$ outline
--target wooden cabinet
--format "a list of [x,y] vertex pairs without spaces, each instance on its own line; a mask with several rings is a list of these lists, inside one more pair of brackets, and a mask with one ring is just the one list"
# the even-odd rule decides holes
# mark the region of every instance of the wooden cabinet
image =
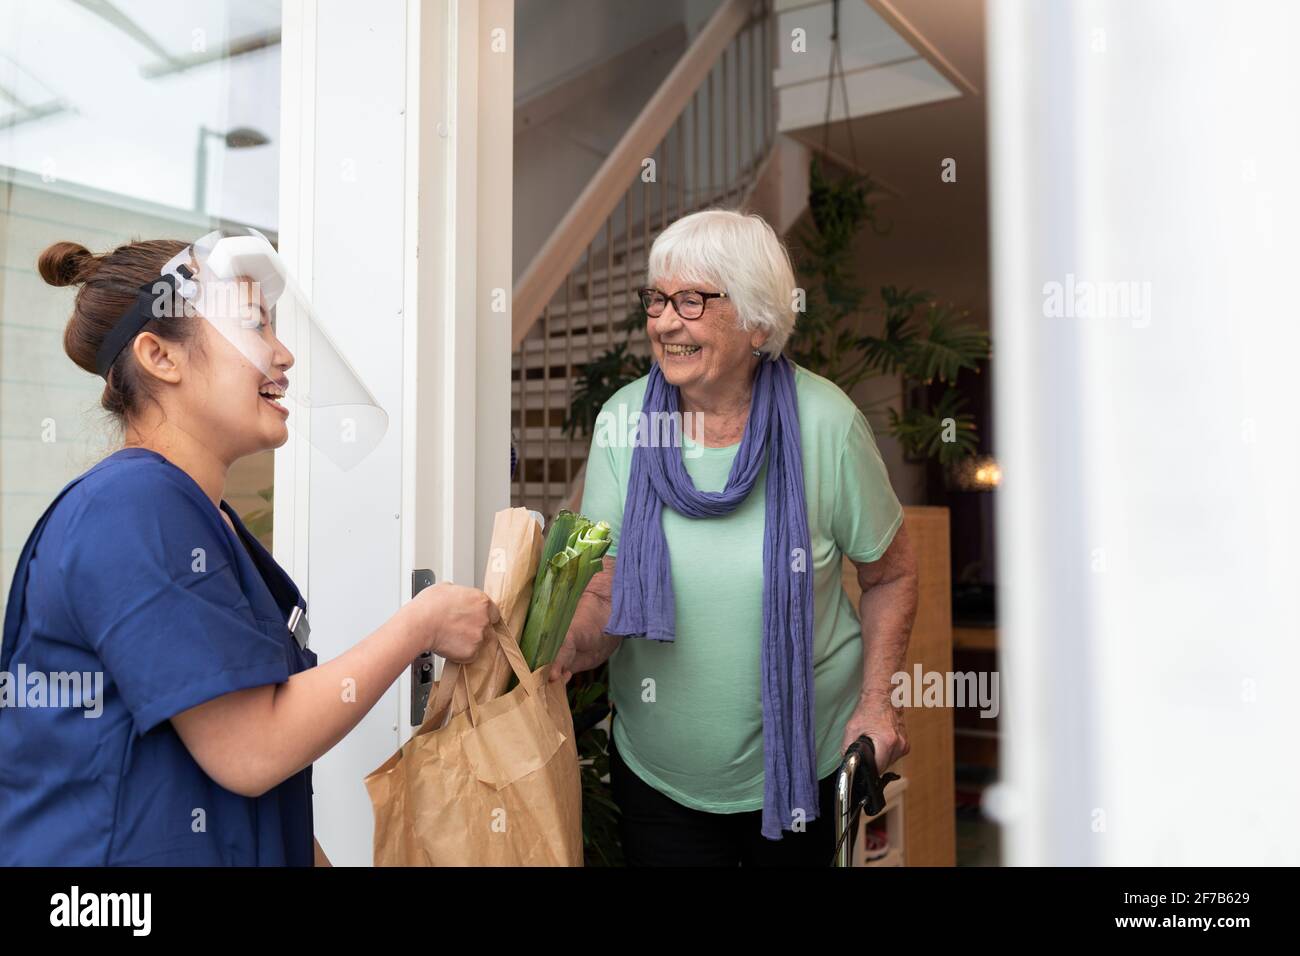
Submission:
[[[954,745],[953,712],[949,707],[906,707],[905,720],[911,751],[890,769],[906,779],[905,793],[899,795],[907,810],[900,820],[906,865],[929,866],[955,866]],[[904,670],[911,675],[919,663],[923,673],[933,671],[945,675],[952,670],[952,639],[948,509],[936,507],[906,507],[904,520],[918,560],[919,606]],[[844,559],[844,586],[855,608],[861,595],[853,563]]]

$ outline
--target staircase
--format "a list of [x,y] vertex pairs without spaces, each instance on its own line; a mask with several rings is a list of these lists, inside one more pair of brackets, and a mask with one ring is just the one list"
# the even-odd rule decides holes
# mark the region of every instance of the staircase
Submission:
[[548,517],[568,504],[589,451],[590,435],[567,436],[563,428],[575,385],[586,363],[624,340],[633,354],[648,355],[642,320],[630,334],[618,326],[640,309],[635,290],[645,282],[647,254],[656,236],[671,222],[694,211],[717,206],[742,207],[749,199],[772,152],[776,126],[772,91],[773,43],[771,0],[724,0],[517,282],[513,296],[512,428],[518,459],[512,486],[512,504],[538,510]]

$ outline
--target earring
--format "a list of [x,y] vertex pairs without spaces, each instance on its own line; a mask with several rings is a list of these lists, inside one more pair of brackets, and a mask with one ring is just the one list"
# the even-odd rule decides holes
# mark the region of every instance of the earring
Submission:
[[756,357],[762,357],[764,353],[758,349],[752,350],[752,355]]

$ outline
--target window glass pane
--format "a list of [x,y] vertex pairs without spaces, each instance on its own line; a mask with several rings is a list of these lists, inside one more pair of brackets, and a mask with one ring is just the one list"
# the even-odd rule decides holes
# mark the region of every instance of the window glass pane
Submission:
[[[103,381],[75,366],[63,351],[63,334],[78,287],[52,288],[36,272],[37,255],[55,241],[79,242],[97,255],[135,239],[196,239],[218,222],[255,226],[276,242],[278,230],[280,31],[280,0],[228,0],[183,5],[167,0],[106,0],[92,4],[10,0],[0,7],[0,581],[6,601],[14,564],[34,522],[64,484],[120,445],[121,436],[99,404]],[[239,462],[231,473],[226,499],[252,519],[268,544],[272,452]]]

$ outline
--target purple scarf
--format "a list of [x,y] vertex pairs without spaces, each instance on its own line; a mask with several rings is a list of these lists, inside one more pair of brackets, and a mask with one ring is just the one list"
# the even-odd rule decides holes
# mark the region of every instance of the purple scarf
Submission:
[[680,448],[679,390],[667,383],[657,362],[651,368],[641,411],[652,424],[664,419],[651,414],[667,412],[672,441],[638,443],[633,452],[613,588],[609,634],[673,642],[675,635],[675,608],[668,550],[662,524],[663,504],[689,518],[708,518],[730,513],[747,497],[767,460],[764,547],[763,629],[761,659],[764,760],[764,798],[761,833],[769,839],[780,840],[782,830],[793,829],[796,808],[807,822],[818,816],[818,790],[815,769],[812,639],[813,631],[812,573],[794,367],[785,356],[761,363],[756,374],[747,426],[723,491],[698,492],[683,463]]

